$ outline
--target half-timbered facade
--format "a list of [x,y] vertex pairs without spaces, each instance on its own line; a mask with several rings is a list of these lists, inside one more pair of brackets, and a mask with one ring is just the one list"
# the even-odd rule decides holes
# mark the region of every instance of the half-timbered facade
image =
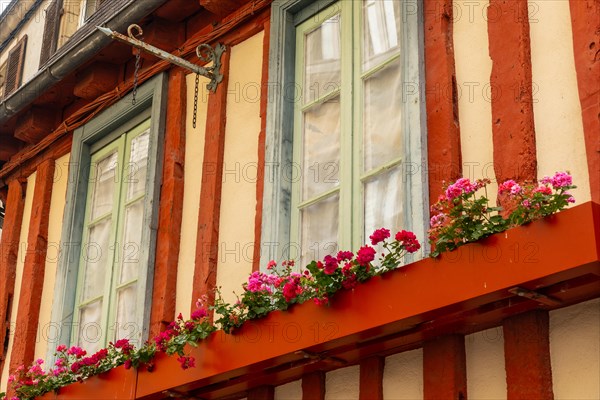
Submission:
[[[329,308],[307,303],[247,324],[232,336],[217,332],[195,349],[197,367],[182,371],[174,359],[160,355],[153,371],[120,368],[45,396],[49,398],[355,399],[596,399],[600,397],[600,102],[600,2],[596,0],[95,0],[7,0],[0,19],[0,392],[7,391],[10,372],[39,358],[51,360],[57,344],[79,345],[91,353],[124,336],[138,345],[165,329],[180,311],[187,318],[202,295],[214,296],[215,287],[231,302],[251,272],[265,269],[269,260],[297,259],[299,266],[342,249],[359,248],[375,228],[410,229],[425,243],[430,211],[444,184],[458,178],[530,181],[568,169],[574,178],[576,204],[560,213],[431,260],[427,244],[401,269],[340,294]],[[125,34],[132,23],[142,27],[142,41],[199,66],[207,66],[195,55],[198,44],[225,45],[221,60],[222,81],[211,92],[209,79],[105,36],[97,25]]]

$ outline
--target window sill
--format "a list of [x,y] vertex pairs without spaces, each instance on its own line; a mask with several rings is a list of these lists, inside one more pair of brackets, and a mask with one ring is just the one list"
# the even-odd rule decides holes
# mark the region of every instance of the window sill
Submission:
[[[372,354],[387,355],[417,347],[429,338],[450,333],[467,334],[498,325],[508,316],[537,308],[554,309],[600,296],[600,231],[600,205],[590,202],[528,225],[519,227],[460,248],[437,259],[427,259],[414,263],[358,286],[355,290],[338,293],[330,307],[322,307],[309,303],[297,306],[286,312],[275,312],[263,319],[248,323],[232,336],[217,331],[198,346],[189,350],[196,359],[197,368],[182,370],[175,357],[157,356],[153,373],[140,368],[137,374],[137,388],[134,372],[119,368],[102,376],[62,389],[58,398],[126,398],[134,387],[136,398],[150,398],[191,393],[198,397],[210,399],[242,392],[253,386],[268,384],[274,385],[299,378],[302,374],[316,370],[328,370],[355,363],[361,358]],[[536,300],[518,295],[510,290],[517,287],[548,296]]]

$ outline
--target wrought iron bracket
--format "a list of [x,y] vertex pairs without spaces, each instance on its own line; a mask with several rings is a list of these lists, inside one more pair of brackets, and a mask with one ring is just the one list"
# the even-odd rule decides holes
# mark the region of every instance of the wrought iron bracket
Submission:
[[210,79],[210,81],[207,85],[208,90],[215,92],[218,84],[223,80],[223,75],[221,71],[221,57],[226,48],[225,46],[219,43],[213,48],[207,44],[199,44],[196,49],[196,54],[201,61],[207,63],[213,63],[207,67],[202,67],[192,63],[182,58],[169,53],[163,50],[146,43],[135,37],[142,35],[143,31],[137,24],[133,24],[128,27],[128,36],[122,34],[105,27],[96,26],[99,31],[116,40],[130,45],[145,52],[153,55],[164,60]]

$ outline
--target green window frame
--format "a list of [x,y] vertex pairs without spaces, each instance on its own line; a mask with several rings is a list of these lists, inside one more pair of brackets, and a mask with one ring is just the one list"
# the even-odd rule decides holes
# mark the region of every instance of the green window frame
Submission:
[[[378,60],[365,69],[361,68],[362,1],[312,1],[290,0],[272,6],[270,65],[269,76],[283,85],[270,88],[267,124],[266,149],[266,166],[263,217],[261,265],[265,265],[271,259],[297,258],[302,239],[300,210],[332,196],[339,196],[338,234],[336,244],[341,249],[356,248],[368,241],[365,225],[363,184],[396,170],[402,197],[402,229],[412,229],[421,238],[426,230],[427,206],[426,141],[423,87],[423,32],[421,3],[409,0],[401,4],[400,51]],[[363,114],[363,82],[395,63],[400,64],[402,77],[402,152],[380,165],[363,169]],[[339,185],[307,198],[302,196],[302,176],[312,172],[303,166],[302,149],[303,114],[316,104],[322,104],[336,98],[340,102]],[[301,102],[305,51],[303,39],[336,13],[341,16],[340,43],[341,59],[339,88],[321,93],[309,102]],[[333,250],[329,243],[321,243],[327,252]],[[306,258],[322,257],[323,253]]]
[[[69,165],[66,201],[61,239],[61,251],[58,263],[52,311],[51,323],[43,333],[50,344],[48,351],[48,359],[53,359],[54,345],[62,343],[77,344],[79,331],[82,327],[76,310],[89,299],[81,299],[85,260],[90,257],[89,234],[88,228],[99,222],[106,214],[91,217],[89,204],[92,198],[94,175],[98,161],[115,150],[120,158],[117,162],[119,174],[114,180],[116,188],[111,209],[116,222],[111,229],[108,249],[100,249],[108,251],[112,268],[106,270],[102,296],[107,296],[108,304],[115,304],[115,294],[118,289],[134,283],[133,279],[117,284],[118,267],[121,259],[117,253],[129,251],[123,242],[124,212],[126,206],[136,201],[143,202],[143,216],[139,249],[135,249],[135,260],[140,264],[135,282],[137,290],[135,321],[127,321],[126,329],[134,328],[124,334],[134,342],[141,343],[148,338],[158,217],[158,210],[162,171],[162,143],[164,138],[167,80],[164,73],[156,76],[138,88],[135,105],[128,96],[105,110],[85,125],[74,131]],[[133,140],[148,131],[148,149],[144,193],[130,198],[122,195],[132,182],[133,166],[128,162],[127,155]],[[100,327],[93,325],[87,334],[95,339],[94,343],[101,347],[115,339],[114,332],[115,313],[114,308],[104,307]]]

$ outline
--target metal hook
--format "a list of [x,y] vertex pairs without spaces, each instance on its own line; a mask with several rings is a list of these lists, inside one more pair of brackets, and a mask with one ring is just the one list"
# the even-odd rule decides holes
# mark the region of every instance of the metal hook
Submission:
[[[130,38],[135,39],[136,39],[136,36],[140,36],[143,34],[143,30],[142,29],[139,25],[135,24],[132,24],[128,27],[127,32]],[[137,31],[137,33],[133,33],[133,29]]]

